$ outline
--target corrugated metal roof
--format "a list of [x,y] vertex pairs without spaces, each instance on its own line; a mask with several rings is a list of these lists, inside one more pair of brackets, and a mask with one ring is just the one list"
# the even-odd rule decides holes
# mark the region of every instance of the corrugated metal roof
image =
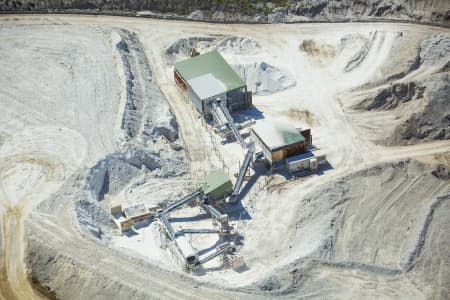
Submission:
[[216,50],[193,57],[175,64],[175,68],[184,79],[188,82],[196,78],[208,74],[212,75],[208,78],[213,78],[225,86],[226,91],[230,91],[245,86],[244,82],[224,59],[217,50]]
[[227,90],[226,86],[222,82],[215,78],[213,74],[209,73],[197,77],[187,81],[191,87],[195,92],[200,99],[204,99],[219,95],[225,93]]
[[295,127],[286,122],[278,121],[260,121],[253,126],[252,129],[255,133],[270,150],[274,151],[278,149],[305,141],[305,139],[298,131]]

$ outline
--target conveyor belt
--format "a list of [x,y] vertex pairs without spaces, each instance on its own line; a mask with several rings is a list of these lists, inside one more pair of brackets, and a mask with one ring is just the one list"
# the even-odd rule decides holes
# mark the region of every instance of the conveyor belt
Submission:
[[220,219],[220,218],[223,214],[213,206],[211,205],[203,205],[203,208],[209,212],[215,219]]
[[217,123],[218,126],[221,127],[227,124],[227,122],[228,122],[226,117],[223,113],[218,104],[217,101],[212,101],[210,104],[210,111],[214,119]]
[[192,200],[200,195],[200,191],[196,191],[180,199],[163,210],[162,213],[165,214],[178,207]]
[[221,231],[216,229],[183,229],[181,230],[176,232],[175,235],[184,234],[217,234],[221,233]]
[[234,121],[228,110],[223,102],[214,100],[210,104],[210,110],[212,115],[219,125],[220,126],[225,126],[229,128],[232,132],[236,138],[236,139],[241,145],[245,150],[246,146],[245,142],[236,126],[235,127]]
[[251,162],[253,155],[253,151],[251,151],[248,149],[245,156],[244,161],[239,171],[238,177],[234,186],[233,190],[233,194],[237,196],[239,193],[243,183],[244,177]]
[[205,263],[209,261],[222,254],[229,252],[232,248],[230,245],[222,249],[218,250],[210,255],[200,260],[197,264],[198,265],[204,264]]
[[167,219],[164,213],[161,213],[159,216],[159,217],[166,229],[166,231],[168,235],[171,240],[174,240],[175,236],[174,230],[173,229],[170,223]]
[[212,217],[222,223],[224,222],[228,222],[228,215],[226,214],[224,214],[218,210],[218,209],[211,205],[203,205],[202,207],[209,213],[210,213]]
[[246,146],[246,144],[239,131],[236,127],[234,123],[234,121],[227,108],[226,108],[224,103],[220,101],[219,103],[218,101],[219,107],[220,107],[223,114],[226,118],[228,122],[227,126],[229,127],[235,136],[237,140],[245,150]]

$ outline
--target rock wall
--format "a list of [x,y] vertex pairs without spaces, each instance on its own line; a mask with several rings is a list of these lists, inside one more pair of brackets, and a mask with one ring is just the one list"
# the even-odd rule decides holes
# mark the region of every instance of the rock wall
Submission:
[[[409,145],[434,140],[450,140],[450,107],[449,103],[450,85],[449,61],[450,57],[450,34],[437,34],[424,39],[416,49],[410,53],[409,57],[415,57],[414,59],[410,59],[405,63],[399,63],[400,68],[395,70],[393,75],[390,71],[384,71],[387,78],[377,82],[381,87],[373,90],[368,84],[369,92],[353,107],[358,110],[380,112],[390,112],[398,118],[404,118],[393,130],[386,139],[382,138],[379,141],[388,145]],[[407,77],[420,69],[429,72],[424,76],[417,76],[412,80]]]
[[216,1],[208,0],[204,1],[178,0],[133,0],[117,1],[95,0],[67,0],[63,1],[47,0],[1,0],[0,5],[0,11],[29,12],[52,12],[74,10],[80,10],[84,12],[99,13],[132,13],[141,12],[145,14],[160,14],[185,17],[197,20],[227,22],[267,22],[271,23],[301,21],[334,21],[388,19],[437,23],[450,26],[450,3],[445,0],[438,1],[424,0],[414,0],[410,1],[390,0],[335,1],[317,0],[291,1],[282,0],[272,1],[239,1],[235,0],[229,1],[222,0]]
[[[448,247],[448,241],[442,228],[448,223],[448,215],[450,207],[450,191],[448,187],[448,169],[442,165],[432,166],[413,160],[380,164],[348,175],[335,181],[328,182],[301,200],[302,204],[295,227],[297,231],[292,241],[291,251],[298,255],[298,260],[275,271],[251,287],[256,291],[261,291],[273,297],[289,294],[289,298],[297,299],[314,294],[315,298],[349,299],[354,298],[363,299],[376,298],[391,299],[416,297],[407,286],[408,278],[414,277],[424,298],[437,299],[445,298],[449,291],[448,278],[449,268],[443,264],[438,266],[440,262],[447,261],[448,253],[438,259],[437,249]],[[377,288],[370,288],[372,279],[378,283]],[[352,277],[357,279],[361,285],[356,285]],[[385,279],[380,284],[380,278]]]
[[450,83],[449,72],[433,75],[426,83],[429,90],[428,95],[428,102],[424,110],[421,112],[414,113],[408,120],[397,128],[391,138],[391,142],[395,144],[414,144],[421,141],[434,140],[446,140],[450,139],[450,109],[448,96],[450,93]]

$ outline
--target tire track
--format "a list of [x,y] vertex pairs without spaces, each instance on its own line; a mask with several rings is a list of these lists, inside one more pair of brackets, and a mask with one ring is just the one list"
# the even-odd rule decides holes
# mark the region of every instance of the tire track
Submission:
[[43,295],[34,289],[29,281],[27,269],[24,262],[25,243],[24,222],[31,210],[39,203],[57,190],[67,176],[76,169],[83,159],[84,155],[83,149],[73,153],[74,145],[84,146],[83,139],[74,131],[48,127],[39,128],[29,128],[6,141],[0,150],[0,227],[1,231],[0,256],[0,299],[42,299]]

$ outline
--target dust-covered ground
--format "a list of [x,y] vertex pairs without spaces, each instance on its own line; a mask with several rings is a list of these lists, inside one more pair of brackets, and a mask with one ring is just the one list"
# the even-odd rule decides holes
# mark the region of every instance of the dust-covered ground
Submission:
[[[227,25],[104,17],[63,16],[3,16],[0,20],[0,104],[3,114],[0,124],[0,297],[7,299],[27,299],[49,297],[64,299],[141,299],[300,298],[323,298],[444,299],[449,297],[450,260],[447,230],[449,223],[449,101],[448,94],[449,30],[416,25],[378,24]],[[254,108],[237,118],[284,119],[299,127],[312,127],[314,145],[328,153],[329,166],[316,175],[288,179],[280,173],[264,174],[246,183],[242,205],[248,216],[237,224],[243,237],[241,251],[249,268],[242,272],[217,268],[218,260],[196,273],[184,274],[164,248],[163,233],[157,220],[137,230],[136,236],[120,235],[108,213],[111,204],[166,204],[193,189],[193,185],[209,171],[222,167],[233,175],[244,155],[237,143],[221,144],[221,139],[209,129],[173,83],[173,63],[188,56],[191,48],[201,53],[215,48],[226,58],[254,92]],[[207,240],[198,238],[197,242],[205,247]]]

